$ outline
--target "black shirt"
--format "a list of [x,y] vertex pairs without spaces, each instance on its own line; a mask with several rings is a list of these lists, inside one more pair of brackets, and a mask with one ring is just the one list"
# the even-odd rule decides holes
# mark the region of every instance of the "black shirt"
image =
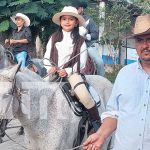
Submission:
[[17,44],[12,45],[12,49],[14,53],[15,52],[28,51],[29,44],[31,42],[32,38],[31,31],[29,27],[25,27],[23,26],[19,32],[17,29],[13,30],[12,35],[12,39],[16,40],[27,39],[29,43],[20,44],[21,43]]

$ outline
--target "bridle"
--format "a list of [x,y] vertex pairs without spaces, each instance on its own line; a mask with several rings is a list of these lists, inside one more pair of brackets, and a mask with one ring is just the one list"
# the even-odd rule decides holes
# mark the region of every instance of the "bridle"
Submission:
[[15,82],[16,82],[15,78],[13,79],[12,79],[6,76],[2,75],[0,75],[0,79],[1,78],[12,83],[12,87],[10,92],[5,94],[7,96],[11,95],[12,97],[8,104],[4,115],[3,113],[0,118],[1,119],[3,119],[5,117],[5,113],[6,115],[10,107],[11,102],[14,100],[15,86]]
[[[30,149],[27,148],[21,144],[17,142],[8,135],[5,133],[6,128],[7,130],[7,125],[12,119],[11,120],[5,119],[3,119],[7,113],[10,107],[11,103],[14,99],[15,95],[15,92],[17,92],[17,95],[20,96],[21,94],[21,90],[16,87],[16,80],[14,76],[14,79],[10,79],[10,78],[6,76],[0,75],[0,79],[1,78],[7,81],[12,82],[12,87],[10,92],[5,94],[7,95],[11,95],[12,97],[8,105],[7,106],[5,113],[5,114],[2,115],[0,119],[2,119],[0,125],[1,137],[3,137],[5,135],[12,141],[17,144],[21,146],[22,148],[30,150]],[[17,128],[22,126],[16,126],[14,127],[8,127],[11,128]],[[21,101],[20,99],[20,101],[18,100],[20,105]],[[15,113],[14,116],[15,118]]]

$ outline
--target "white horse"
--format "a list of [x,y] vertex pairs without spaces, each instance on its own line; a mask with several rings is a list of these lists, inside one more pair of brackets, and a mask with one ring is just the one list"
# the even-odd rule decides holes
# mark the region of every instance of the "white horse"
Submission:
[[[17,72],[19,66],[17,65],[11,68],[7,68],[0,70],[0,88],[1,86],[0,93],[0,117],[5,118],[11,118],[15,117],[19,119],[21,123],[25,130],[26,148],[34,150],[66,150],[71,149],[74,141],[77,134],[78,126],[79,120],[80,122],[80,117],[76,116],[71,109],[68,104],[64,95],[59,87],[59,83],[52,83],[44,82],[42,78],[33,72],[29,71],[28,69]],[[105,105],[111,93],[112,85],[108,80],[102,77],[94,75],[96,76],[86,76],[87,80],[95,89],[101,97],[101,106],[99,110],[101,114],[105,109]],[[103,149],[103,150],[107,150],[107,142]]]

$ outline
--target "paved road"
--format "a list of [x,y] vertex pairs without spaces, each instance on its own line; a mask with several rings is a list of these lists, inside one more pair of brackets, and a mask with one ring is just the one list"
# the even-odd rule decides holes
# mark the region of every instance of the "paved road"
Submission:
[[[15,142],[14,142],[9,139],[7,139],[9,138],[5,136],[3,139],[3,143],[0,144],[0,150],[25,150],[25,148],[24,148],[19,145],[20,144],[22,145],[24,145],[24,141],[23,143],[24,136],[21,136],[17,135],[17,132],[19,128],[14,128],[12,129],[7,129],[6,132],[11,138],[17,142],[16,144]],[[18,120],[12,120],[9,124],[8,126],[19,126],[20,124]],[[17,143],[19,143],[18,145]]]

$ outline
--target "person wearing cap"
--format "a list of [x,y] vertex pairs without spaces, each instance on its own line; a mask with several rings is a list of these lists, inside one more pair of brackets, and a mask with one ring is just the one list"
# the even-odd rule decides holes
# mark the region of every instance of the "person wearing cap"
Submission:
[[26,63],[28,55],[28,48],[29,44],[31,41],[32,37],[31,32],[29,27],[30,25],[30,19],[25,15],[21,13],[17,13],[16,15],[11,17],[11,20],[16,24],[17,28],[12,31],[12,37],[10,39],[6,39],[5,42],[6,43],[7,43],[11,46],[12,50],[12,51],[17,62],[17,63],[21,62],[21,68],[25,68],[26,67]]
[[99,38],[99,32],[98,27],[94,21],[90,16],[85,14],[84,12],[87,7],[87,2],[79,0],[72,0],[72,6],[76,7],[76,10],[77,8],[79,14],[82,15],[85,20],[86,21],[85,26],[81,26],[79,29],[80,36],[81,35],[85,37],[85,39],[88,49],[88,53],[90,57],[94,62],[96,67],[96,71],[98,75],[104,76],[105,72],[104,68],[104,64],[99,52],[95,45],[96,41],[97,42]]
[[113,87],[112,93],[108,102],[107,107],[107,111],[102,114],[101,118],[103,123],[99,129],[96,133],[88,137],[84,144],[83,150],[100,150],[102,146],[108,137],[115,131],[114,146],[112,150],[150,150],[150,14],[146,15],[142,15],[137,17],[134,25],[133,34],[128,38],[132,38],[135,42],[135,47],[139,58],[137,62],[133,63],[122,68],[119,72]]
[[57,32],[53,33],[47,44],[46,51],[44,57],[44,64],[47,70],[48,75],[49,74],[56,74],[60,77],[65,79],[66,77],[79,100],[85,107],[88,111],[91,122],[91,123],[96,131],[99,128],[100,124],[100,119],[96,104],[86,87],[84,83],[84,81],[79,73],[85,68],[87,59],[87,53],[85,41],[83,37],[79,34],[79,26],[84,26],[85,22],[84,18],[80,15],[79,15],[77,10],[75,7],[69,6],[65,6],[61,12],[55,14],[52,19],[55,24],[59,25],[59,28]]

